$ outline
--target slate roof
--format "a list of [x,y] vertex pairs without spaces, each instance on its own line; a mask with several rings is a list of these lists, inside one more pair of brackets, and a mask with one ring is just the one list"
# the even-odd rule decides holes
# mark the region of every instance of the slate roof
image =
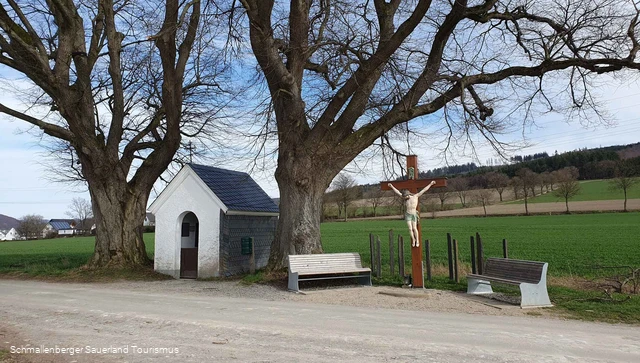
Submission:
[[47,223],[51,225],[53,229],[58,230],[66,230],[73,229],[70,224],[71,223],[74,221],[72,220],[56,219],[52,219]]
[[237,211],[279,213],[279,208],[260,186],[246,173],[195,164],[188,164],[191,168],[203,181],[220,200],[226,205],[229,210]]

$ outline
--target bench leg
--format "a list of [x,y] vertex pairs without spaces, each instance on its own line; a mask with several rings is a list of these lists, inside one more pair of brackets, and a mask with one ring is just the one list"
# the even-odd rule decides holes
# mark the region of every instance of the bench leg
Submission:
[[292,272],[294,273],[289,272],[288,279],[288,290],[290,291],[299,292],[298,276],[298,272]]
[[358,276],[358,281],[360,285],[368,286],[372,286],[371,275],[372,274],[366,274],[368,275],[364,275]]
[[491,285],[489,281],[471,278],[467,278],[468,285],[467,294],[488,294],[493,292]]
[[521,298],[521,308],[549,307],[553,306],[550,301],[546,285],[546,281],[542,281],[538,284],[534,284],[524,283],[520,284]]

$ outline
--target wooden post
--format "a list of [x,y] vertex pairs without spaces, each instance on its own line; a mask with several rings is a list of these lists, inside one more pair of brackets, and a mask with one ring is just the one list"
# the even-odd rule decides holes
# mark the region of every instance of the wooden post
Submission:
[[370,254],[371,256],[370,261],[372,273],[375,274],[376,269],[375,268],[375,249],[374,236],[371,232],[370,235]]
[[454,276],[456,283],[460,283],[459,276],[459,261],[458,254],[459,256],[458,247],[458,242],[455,238],[453,241],[453,246],[454,266]]
[[452,280],[454,279],[453,264],[453,258],[452,253],[453,255],[452,246],[452,241],[450,233],[447,233],[447,241],[448,261],[449,275],[449,279]]
[[256,267],[255,258],[255,253],[254,238],[251,238],[251,249],[250,262],[249,260],[250,266],[250,274],[255,274]]
[[477,255],[477,266],[478,274],[482,275],[484,271],[484,260],[483,245],[481,237],[478,232],[477,234],[476,232]]
[[377,235],[376,237],[377,243],[376,250],[377,256],[377,277],[380,278],[381,276],[381,246],[380,239]]
[[403,237],[399,235],[398,238],[398,264],[400,276],[404,279],[405,273],[404,249],[404,244]]
[[476,252],[475,248],[474,237],[472,236],[470,236],[470,241],[471,259],[472,269],[472,273],[475,274],[477,273],[477,269],[476,262],[477,264],[476,257]]
[[[412,274],[412,287],[417,288],[422,288],[423,284],[424,276],[422,258],[422,244],[420,243],[422,239],[420,217],[418,218],[417,225],[418,234],[417,239],[419,246],[411,248]],[[407,158],[407,165],[408,179],[417,180],[419,175],[417,160],[417,155],[409,155]],[[420,216],[420,203],[417,204],[416,211],[418,217]],[[411,192],[415,193],[419,191],[416,186]]]
[[389,229],[389,260],[391,277],[395,275],[395,269],[394,250],[394,246],[393,229]]
[[503,239],[502,244],[503,242],[503,256],[505,259],[509,258],[508,255],[508,243],[506,239]]
[[432,281],[432,274],[431,255],[430,240],[426,239],[428,240],[425,240],[425,255],[426,267],[427,279],[428,281]]

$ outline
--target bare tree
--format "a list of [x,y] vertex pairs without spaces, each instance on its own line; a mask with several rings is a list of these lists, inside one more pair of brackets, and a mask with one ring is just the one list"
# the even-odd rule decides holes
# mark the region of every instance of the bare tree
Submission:
[[487,217],[487,213],[486,206],[490,204],[493,197],[492,191],[488,189],[479,189],[481,190],[476,190],[473,195],[473,199],[477,202],[483,206],[484,214],[485,217]]
[[444,210],[445,208],[445,202],[452,196],[452,192],[449,186],[449,185],[445,187],[435,189],[435,193],[437,193],[438,198],[440,201],[440,210]]
[[[531,180],[531,187],[530,185],[531,191],[531,195],[532,197],[536,197],[536,193],[537,187],[541,185],[542,183],[542,178],[540,174],[533,172],[532,171]],[[540,194],[542,194],[542,191],[540,191]]]
[[490,172],[487,176],[488,181],[490,187],[497,191],[499,195],[500,201],[501,203],[503,200],[503,194],[504,190],[508,187],[509,183],[509,178],[506,174],[498,172]]
[[372,188],[367,192],[365,197],[366,197],[370,204],[372,208],[374,218],[375,217],[377,216],[377,208],[382,205],[382,203],[384,199],[384,194],[381,189],[377,188]]
[[543,185],[546,189],[546,193],[550,191],[550,189],[553,190],[553,184],[554,180],[552,174],[546,171],[542,173],[541,174],[542,181],[541,188],[541,194],[542,192],[542,187]]
[[575,196],[580,193],[581,187],[577,179],[577,168],[573,167],[568,167],[558,171],[557,175],[558,177],[556,190],[554,191],[554,195],[565,200],[566,208],[566,214],[570,213],[569,209],[568,200],[572,199]]
[[355,188],[356,186],[355,179],[351,176],[345,173],[340,173],[337,177],[332,186],[334,191],[339,211],[339,215],[342,210],[344,214],[344,220],[347,221],[348,215],[347,210],[349,205],[352,203],[356,196],[356,192]]
[[36,239],[40,238],[45,227],[46,223],[42,215],[30,214],[32,215],[26,215],[21,218],[18,226],[16,229],[20,236],[29,239]]
[[616,166],[615,177],[609,181],[610,187],[613,190],[619,190],[623,191],[624,197],[624,212],[627,212],[627,195],[628,191],[636,185],[640,183],[640,178],[635,177],[635,171],[631,168],[630,164],[623,162],[619,162]]
[[79,222],[78,229],[83,231],[84,234],[92,226],[86,226],[89,219],[93,218],[92,206],[90,201],[83,198],[73,198],[71,203],[68,207],[69,210],[65,213],[70,217]]
[[[571,1],[493,0],[469,2],[465,0],[435,2],[428,0],[405,2],[398,0],[351,1],[307,0],[275,4],[275,0],[240,0],[249,21],[237,23],[248,25],[251,48],[269,90],[270,99],[269,120],[275,121],[277,132],[278,165],[275,176],[279,186],[282,204],[277,234],[271,250],[269,268],[284,268],[288,253],[322,253],[319,224],[322,194],[336,175],[357,156],[377,141],[382,145],[390,146],[390,137],[412,128],[408,121],[439,113],[446,146],[467,145],[478,135],[488,140],[501,152],[505,146],[497,137],[515,121],[510,115],[518,115],[520,124],[530,122],[535,107],[553,110],[568,101],[584,121],[586,115],[580,111],[595,105],[588,87],[594,75],[628,68],[640,69],[635,57],[640,47],[635,34],[639,11],[630,1],[618,0]],[[496,108],[507,110],[493,118]],[[555,87],[564,80],[567,87]]]
[[519,184],[517,185],[520,191],[524,192],[523,193],[525,208],[525,214],[529,216],[528,205],[528,200],[530,195],[530,191],[535,182],[535,177],[536,173],[535,173],[528,168],[520,168],[516,173],[517,178],[516,180]]
[[201,1],[153,0],[116,2],[112,0],[78,1],[68,0],[38,1],[1,0],[0,5],[0,64],[24,76],[31,83],[37,102],[23,112],[0,103],[0,112],[26,122],[54,140],[52,148],[63,155],[77,180],[85,181],[91,196],[96,226],[95,252],[89,262],[89,267],[96,267],[150,264],[142,234],[147,201],[154,183],[165,171],[180,148],[182,137],[194,136],[207,123],[208,119],[195,125],[188,122],[201,114],[202,108],[185,101],[207,98],[207,91],[220,87],[198,70],[205,68],[215,69],[213,58],[209,61],[191,56],[194,45],[200,49],[211,47],[211,43],[203,44],[197,32],[207,27],[201,26]]
[[447,181],[453,191],[459,198],[463,208],[467,207],[466,206],[466,198],[469,191],[469,187],[468,180],[463,177],[457,177]]
[[522,188],[521,186],[522,182],[520,177],[516,175],[510,180],[509,184],[513,191],[515,200],[518,200],[520,196],[520,191]]

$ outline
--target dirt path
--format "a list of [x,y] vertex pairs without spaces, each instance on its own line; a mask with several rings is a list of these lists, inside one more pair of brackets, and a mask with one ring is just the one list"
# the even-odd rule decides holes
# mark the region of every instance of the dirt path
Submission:
[[[605,201],[585,201],[569,202],[569,210],[575,212],[602,211],[621,211],[623,207],[623,200],[607,200]],[[502,204],[500,205],[493,205],[487,206],[487,215],[506,215],[525,214],[525,209],[524,204]],[[564,202],[558,202],[554,203],[533,203],[528,205],[528,209],[530,214],[553,213],[561,213],[566,211],[566,206]],[[474,216],[485,215],[482,206],[448,211],[437,212],[436,217],[457,216]],[[640,210],[640,199],[630,199],[627,204],[628,210]],[[431,217],[429,213],[422,213],[422,215]]]
[[[332,290],[333,296],[318,292],[307,295],[283,294],[284,298],[261,286],[246,288],[222,282],[205,283],[173,281],[150,284],[136,283],[106,284],[56,284],[28,281],[0,281],[0,319],[3,349],[64,348],[80,349],[79,354],[30,354],[22,356],[35,362],[325,362],[419,361],[456,362],[640,362],[640,328],[529,317],[499,316],[408,310],[426,301],[438,298],[422,291],[422,296],[383,297],[369,288]],[[407,304],[401,309],[393,309],[316,303],[333,299],[339,295],[344,300],[348,294],[365,302],[373,296]],[[477,302],[470,302],[466,307],[482,306],[495,310]],[[237,292],[247,297],[233,297]]]

